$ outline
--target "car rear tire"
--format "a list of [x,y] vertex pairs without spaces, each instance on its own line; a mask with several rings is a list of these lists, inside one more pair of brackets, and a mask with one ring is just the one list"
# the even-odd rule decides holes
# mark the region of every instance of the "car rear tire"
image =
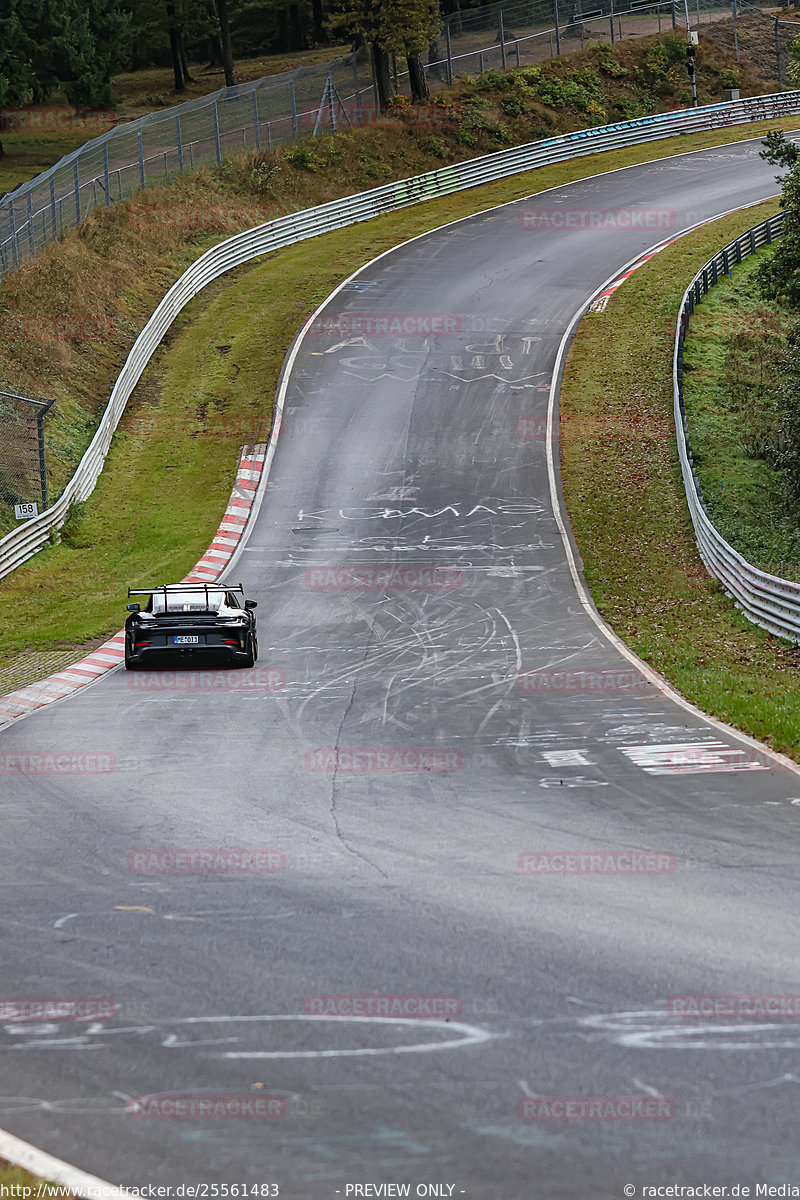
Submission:
[[140,664],[132,659],[129,654],[128,649],[126,644],[125,650],[124,661],[125,669],[129,671],[137,670]]
[[256,636],[251,633],[248,637],[246,646],[245,655],[241,663],[244,668],[252,668],[255,664],[258,652]]

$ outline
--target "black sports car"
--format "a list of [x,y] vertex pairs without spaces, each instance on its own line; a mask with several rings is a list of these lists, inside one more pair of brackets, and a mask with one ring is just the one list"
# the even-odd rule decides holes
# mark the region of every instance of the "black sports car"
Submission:
[[160,586],[156,588],[128,589],[128,596],[148,596],[149,600],[142,609],[138,603],[128,603],[129,615],[125,624],[125,667],[130,670],[164,656],[186,658],[224,656],[246,667],[254,666],[258,653],[255,610],[256,601],[246,600],[241,605],[235,593],[244,593],[241,585],[192,583]]

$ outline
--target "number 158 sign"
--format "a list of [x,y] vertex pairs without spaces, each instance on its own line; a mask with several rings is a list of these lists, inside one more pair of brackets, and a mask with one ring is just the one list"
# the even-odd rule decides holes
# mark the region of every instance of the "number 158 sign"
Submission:
[[38,504],[34,502],[17,504],[14,509],[15,517],[19,520],[23,520],[38,516]]

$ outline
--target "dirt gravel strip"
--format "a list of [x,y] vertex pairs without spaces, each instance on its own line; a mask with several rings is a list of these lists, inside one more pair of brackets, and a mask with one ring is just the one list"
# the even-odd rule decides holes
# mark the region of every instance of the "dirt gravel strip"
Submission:
[[[237,465],[236,479],[225,513],[209,548],[182,582],[213,582],[218,578],[235,553],[249,521],[256,492],[263,472],[267,449],[266,443],[242,447]],[[68,696],[118,666],[124,659],[124,632],[122,630],[82,659],[46,678],[0,697],[0,730],[23,715]]]

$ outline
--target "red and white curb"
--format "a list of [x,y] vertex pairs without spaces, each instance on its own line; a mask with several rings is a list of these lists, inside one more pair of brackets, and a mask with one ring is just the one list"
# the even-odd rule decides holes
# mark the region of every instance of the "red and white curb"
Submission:
[[[223,518],[208,550],[182,582],[212,582],[218,579],[237,549],[248,524],[255,497],[263,472],[267,449],[265,443],[243,448],[238,461],[235,484]],[[42,680],[0,697],[0,729],[26,714],[69,695],[97,679],[121,663],[124,657],[124,630],[120,632],[78,662]]]

